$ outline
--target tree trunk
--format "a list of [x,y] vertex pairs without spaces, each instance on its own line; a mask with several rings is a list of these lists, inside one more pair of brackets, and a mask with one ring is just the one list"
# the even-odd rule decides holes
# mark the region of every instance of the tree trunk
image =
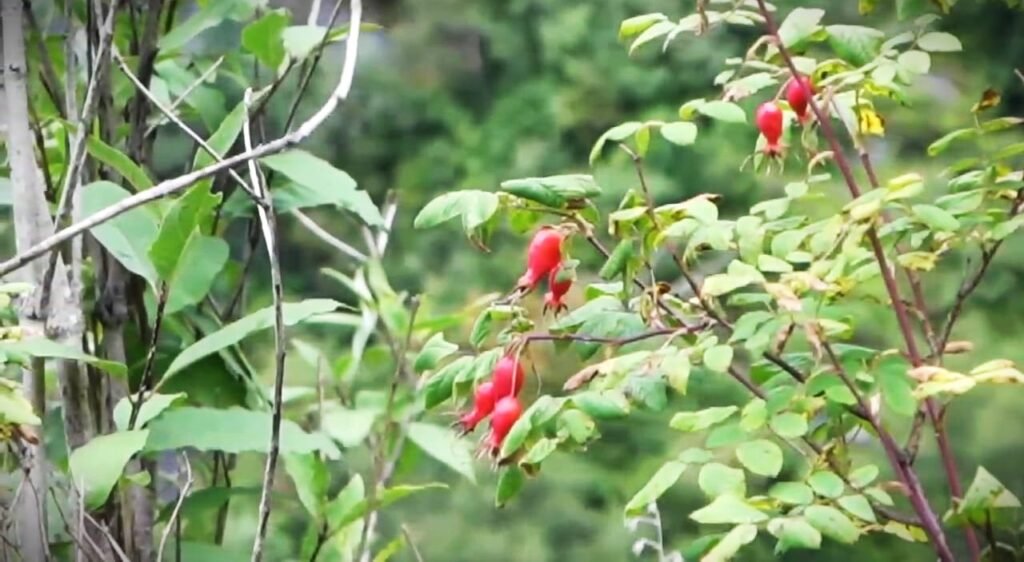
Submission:
[[[26,77],[28,71],[25,54],[23,0],[3,0],[2,9],[4,88],[7,113],[7,148],[11,171],[12,197],[16,244],[20,252],[55,232],[44,192],[44,182],[33,151],[34,143],[30,126]],[[69,283],[66,268],[62,260],[57,259],[48,310],[41,310],[40,297],[49,257],[41,257],[18,272],[19,278],[34,285],[33,293],[19,302],[19,321],[25,333],[35,336],[48,335],[71,347],[80,349],[83,321],[77,297]],[[73,448],[84,444],[92,434],[92,419],[86,398],[83,374],[76,361],[58,361],[58,371],[64,408],[65,428],[69,445]],[[45,502],[35,502],[30,494],[20,496],[18,505],[20,550],[25,560],[47,560]],[[40,417],[45,416],[43,369],[25,371],[24,389]],[[43,485],[39,495],[45,499],[46,469],[44,449],[41,445],[33,448],[25,468],[29,481]]]

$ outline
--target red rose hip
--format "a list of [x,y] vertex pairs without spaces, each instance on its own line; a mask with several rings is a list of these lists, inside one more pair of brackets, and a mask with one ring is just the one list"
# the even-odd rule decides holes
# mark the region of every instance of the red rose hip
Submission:
[[769,101],[761,104],[757,109],[755,117],[756,126],[764,137],[766,142],[764,153],[770,156],[775,156],[781,154],[782,150],[780,143],[783,126],[783,115],[781,110],[778,105],[773,101]]
[[493,394],[496,402],[505,397],[518,395],[525,381],[525,373],[523,367],[516,357],[508,356],[503,356],[496,364],[492,373]]
[[812,96],[814,93],[814,89],[808,77],[797,75],[788,82],[786,93],[786,97],[789,104],[799,119],[802,124],[808,116],[807,110],[809,101],[808,91]]
[[474,394],[474,405],[472,410],[464,415],[460,418],[458,424],[462,429],[466,433],[470,432],[493,411],[495,404],[494,386],[492,382],[484,382],[477,387]]
[[503,443],[505,438],[522,413],[522,408],[517,398],[513,396],[509,396],[499,400],[495,406],[491,421],[491,429],[488,440],[488,444],[493,452],[499,450]]
[[554,269],[558,267],[562,257],[562,250],[563,234],[551,226],[544,226],[536,233],[530,243],[527,252],[527,269],[519,281],[519,286],[532,289]]
[[560,265],[559,267],[551,271],[548,282],[548,291],[544,297],[544,303],[545,309],[550,309],[557,312],[567,307],[563,301],[564,297],[568,292],[572,285],[573,281],[573,272]]

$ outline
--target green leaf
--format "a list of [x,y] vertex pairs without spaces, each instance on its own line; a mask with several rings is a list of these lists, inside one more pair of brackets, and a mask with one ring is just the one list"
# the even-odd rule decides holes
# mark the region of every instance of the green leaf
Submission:
[[813,505],[806,508],[804,515],[808,523],[827,537],[842,543],[851,544],[859,538],[860,532],[853,522],[838,510],[829,506]]
[[[403,499],[419,492],[435,489],[445,489],[449,487],[442,483],[429,483],[420,485],[397,485],[383,490],[377,497],[373,505],[378,509],[382,509]],[[336,519],[336,523],[329,528],[342,528],[363,518],[370,508],[370,504],[366,499],[362,499],[349,510]]]
[[[793,271],[793,266],[784,260],[767,254],[763,254],[757,257],[757,266],[760,271],[767,273],[787,273]],[[773,239],[773,253],[774,251],[774,241]]]
[[89,136],[86,140],[86,146],[88,154],[114,170],[139,191],[152,187],[153,183],[147,172],[123,153],[95,136]]
[[241,31],[241,45],[256,57],[263,64],[276,71],[284,59],[285,55],[285,48],[282,38],[282,33],[289,24],[291,18],[285,9],[266,11],[261,18],[250,23]]
[[[236,408],[226,409],[183,407],[166,411],[149,423],[149,436],[145,446],[145,451],[159,451],[174,450],[189,447],[205,451],[212,450],[229,453],[256,452],[266,453],[269,449],[271,430],[271,413]],[[280,440],[281,454],[306,453],[321,451],[326,458],[335,459],[340,456],[340,451],[325,435],[318,433],[307,433],[291,420],[282,420]]]
[[338,207],[346,209],[356,214],[363,222],[372,227],[383,225],[383,219],[378,209],[365,191],[361,191],[356,188],[356,182],[345,172],[335,167],[326,161],[303,150],[294,149],[262,158],[260,162],[293,181],[314,190],[327,189],[335,196],[334,202]]
[[743,443],[736,450],[736,455],[741,464],[751,472],[763,476],[774,477],[778,475],[782,468],[783,462],[783,454],[780,448],[773,442],[762,439]]
[[35,412],[33,406],[25,396],[21,387],[17,382],[0,379],[0,424],[19,424],[35,426],[41,426],[42,422]]
[[695,412],[681,412],[674,415],[669,422],[670,427],[679,431],[690,432],[700,431],[726,420],[739,409],[735,406],[725,406],[723,407],[711,407]]
[[424,388],[424,407],[430,409],[447,400],[452,395],[454,382],[462,375],[473,370],[474,366],[474,359],[468,356],[464,356],[456,359],[443,367],[428,379]]
[[237,8],[237,2],[227,1],[205,2],[200,9],[192,14],[188,19],[173,26],[170,31],[161,37],[157,43],[160,51],[175,51],[187,45],[198,35],[204,31],[220,24]]
[[196,234],[189,239],[181,254],[180,264],[176,269],[173,276],[168,280],[169,286],[168,301],[164,312],[171,314],[188,306],[200,303],[211,289],[229,258],[229,247],[226,241],[217,237]]
[[711,452],[704,449],[693,447],[694,448],[689,448],[679,454],[678,459],[681,462],[689,464],[703,464],[712,460],[713,456]]
[[732,363],[733,355],[733,350],[731,346],[727,345],[716,345],[706,350],[703,355],[703,362],[706,367],[713,371],[723,373],[727,371]]
[[731,530],[709,551],[701,558],[701,562],[725,562],[731,559],[744,546],[754,541],[757,535],[757,529],[756,525],[744,524],[735,527]]
[[319,456],[313,453],[291,454],[284,456],[285,469],[293,481],[300,502],[314,519],[319,519],[326,505],[328,489],[330,482],[330,474],[326,466]]
[[572,396],[571,400],[578,408],[596,419],[615,419],[627,416],[630,412],[630,404],[623,392],[615,389],[610,390],[578,392]]
[[[302,60],[309,56],[324,40],[326,33],[327,45],[347,37],[349,32],[349,26],[345,25],[334,27],[329,30],[323,26],[313,25],[294,25],[286,28],[282,33],[282,42],[287,53],[293,60]],[[380,25],[369,23],[362,23],[359,29],[364,32],[380,30]]]
[[674,144],[681,146],[688,146],[695,142],[698,132],[696,124],[689,122],[674,122],[667,123],[660,128],[660,133],[665,139]]
[[954,231],[960,228],[960,224],[956,217],[947,211],[937,206],[925,204],[917,204],[912,207],[913,214],[919,220],[931,229],[937,231]]
[[908,365],[905,361],[897,359],[882,362],[878,367],[877,374],[884,402],[896,413],[905,416],[913,416],[917,410],[917,403],[913,395],[911,381],[907,374]]
[[815,549],[820,548],[821,540],[821,533],[802,518],[796,517],[772,519],[767,525],[768,531],[779,540],[776,549],[776,553],[782,553],[794,548]]
[[668,19],[666,15],[661,13],[649,13],[628,18],[622,21],[619,28],[618,39],[621,42],[633,37],[641,33],[654,24]]
[[[219,330],[209,334],[183,350],[170,364],[164,374],[164,380],[203,358],[233,345],[257,331],[273,327],[275,314],[273,305],[252,313],[223,327]],[[312,316],[333,311],[342,306],[339,302],[329,299],[309,299],[292,303],[283,303],[283,318],[285,326],[292,326],[304,321]]]
[[979,466],[975,476],[962,501],[956,509],[957,514],[966,517],[968,521],[980,525],[993,515],[991,510],[1007,508],[1021,508],[1021,501],[1003,484],[984,468]]
[[877,466],[868,464],[854,470],[848,475],[849,483],[855,488],[862,488],[872,483],[879,476],[879,470]]
[[[121,214],[111,220],[92,228],[90,232],[103,247],[128,270],[141,276],[153,286],[157,286],[157,272],[148,257],[148,250],[157,236],[157,223],[151,212],[142,206]],[[88,217],[116,204],[131,195],[128,191],[110,181],[97,181],[81,187],[82,218]]]
[[[136,419],[135,428],[143,428],[146,423],[159,415],[169,407],[185,399],[186,394],[182,392],[173,394],[152,394],[143,401]],[[116,405],[113,412],[115,427],[119,430],[127,430],[132,409],[131,402],[135,396],[122,398]]]
[[120,477],[125,466],[132,456],[141,450],[147,439],[150,430],[137,430],[135,431],[121,431],[96,437],[72,452],[69,459],[70,471],[75,487],[81,491],[85,506],[90,510],[102,506]]
[[629,54],[632,55],[638,49],[645,44],[671,32],[676,28],[676,23],[669,21],[656,22],[639,34],[629,47]]
[[322,424],[323,431],[347,449],[360,445],[369,435],[378,416],[378,411],[369,409],[349,409],[338,406],[334,406],[326,410],[323,415]]
[[414,361],[414,372],[421,373],[433,369],[445,358],[458,351],[458,346],[445,340],[443,333],[437,333],[426,342]]
[[841,497],[836,501],[844,510],[865,521],[873,523],[877,522],[874,512],[865,496],[857,494]]
[[522,470],[514,466],[509,466],[502,469],[496,488],[495,495],[495,506],[499,508],[504,507],[522,488],[525,478]]
[[708,496],[712,498],[727,494],[742,496],[746,493],[745,475],[742,470],[734,468],[715,462],[704,464],[698,476],[698,484],[701,490]]
[[533,465],[538,465],[544,461],[548,456],[557,450],[559,440],[545,437],[537,441],[527,452],[519,462],[520,466]]
[[720,100],[712,100],[698,106],[697,111],[706,116],[720,121],[743,124],[747,122],[746,114],[741,107],[734,103]]
[[725,494],[717,497],[709,504],[691,514],[690,518],[702,524],[753,524],[767,520],[768,516],[749,504],[743,499],[731,494]]
[[41,337],[32,337],[27,339],[12,341],[0,341],[0,356],[14,356],[21,355],[51,359],[70,359],[85,362],[114,376],[123,377],[127,376],[127,367],[123,364],[118,362],[100,359],[63,344]]
[[634,255],[634,247],[632,239],[622,239],[616,246],[598,272],[599,277],[606,280],[611,280],[618,277],[627,271],[630,263]]
[[883,32],[869,27],[846,25],[831,25],[826,27],[828,34],[828,43],[838,57],[856,66],[862,66],[870,62],[878,55],[880,47],[885,37]]
[[928,73],[930,69],[931,59],[930,55],[925,52],[917,50],[909,50],[900,54],[897,60],[898,67],[903,70],[910,73],[923,75]]
[[221,196],[210,193],[207,186],[200,184],[188,190],[185,194],[174,201],[162,220],[157,236],[147,254],[160,279],[168,283],[170,291],[168,298],[167,312],[172,313],[186,306],[200,302],[210,288],[228,258],[229,249],[225,240],[204,235],[203,231],[210,221]]
[[461,215],[465,231],[469,232],[487,221],[498,210],[499,198],[495,193],[476,190],[465,190],[445,193],[429,202],[419,213],[414,220],[414,227],[418,229],[433,227]]
[[977,137],[979,133],[977,129],[973,128],[967,128],[955,130],[932,142],[927,149],[929,156],[935,156],[946,150],[955,140],[969,140]]
[[[239,103],[224,118],[217,129],[207,140],[207,145],[219,156],[223,157],[230,149],[237,139],[247,115],[244,101]],[[193,171],[209,166],[217,160],[205,150],[197,150],[193,163]],[[199,186],[206,186],[207,190],[214,183],[212,178],[201,180],[192,189],[200,189]]]
[[782,438],[795,438],[800,437],[806,434],[808,430],[808,424],[805,418],[801,415],[789,412],[785,412],[772,417],[769,423],[770,429]]
[[765,401],[758,398],[754,398],[742,409],[740,425],[743,430],[748,432],[752,432],[757,430],[764,426],[767,420],[767,411]]
[[639,515],[645,512],[648,505],[655,502],[672,486],[677,482],[687,467],[685,463],[677,461],[671,461],[664,464],[652,477],[633,497],[627,504],[625,508],[626,515]]
[[833,472],[829,471],[819,471],[810,475],[808,479],[808,483],[815,492],[821,496],[834,499],[839,497],[843,494],[845,486],[843,480]]
[[963,50],[962,44],[958,38],[951,34],[946,32],[933,32],[924,33],[918,40],[918,47],[926,51],[935,52],[957,52]]
[[787,16],[778,29],[778,34],[781,40],[783,46],[789,48],[808,38],[818,30],[820,21],[826,12],[820,9],[796,8]]
[[408,432],[409,439],[425,452],[458,473],[464,476],[471,482],[476,482],[472,456],[465,441],[461,439],[450,429],[427,423],[414,422],[409,425]]
[[779,482],[772,486],[768,492],[770,496],[784,503],[794,505],[808,505],[812,503],[814,499],[813,492],[810,487],[803,483],[797,482]]

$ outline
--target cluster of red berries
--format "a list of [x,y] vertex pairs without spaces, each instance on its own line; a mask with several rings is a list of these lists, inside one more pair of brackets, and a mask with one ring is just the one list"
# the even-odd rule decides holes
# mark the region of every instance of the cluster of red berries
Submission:
[[[767,156],[774,157],[781,155],[783,150],[780,140],[783,130],[783,113],[778,104],[773,100],[762,103],[757,109],[755,115],[756,126],[764,137],[766,142],[764,152]],[[809,98],[808,93],[815,94],[814,86],[806,76],[797,76],[789,81],[786,90],[786,99],[801,124],[806,122],[809,117],[808,110]]]
[[525,372],[517,357],[506,355],[496,362],[491,379],[478,385],[474,393],[473,409],[461,417],[458,422],[463,433],[468,433],[474,430],[476,426],[490,416],[491,420],[490,429],[486,444],[493,455],[498,451],[509,431],[522,414],[522,408],[518,395],[524,384]]
[[[490,416],[490,430],[485,445],[492,455],[496,455],[509,431],[522,414],[523,409],[518,397],[525,380],[525,374],[517,353],[509,353],[496,362],[490,380],[481,383],[474,390],[473,409],[461,416],[456,424],[464,434],[473,431],[478,425]],[[525,293],[533,290],[542,280],[547,279],[548,290],[544,297],[545,307],[557,311],[565,308],[564,299],[572,284],[572,274],[563,263],[563,245],[565,234],[555,227],[545,226],[536,232],[528,247],[526,272],[519,279],[517,288]]]

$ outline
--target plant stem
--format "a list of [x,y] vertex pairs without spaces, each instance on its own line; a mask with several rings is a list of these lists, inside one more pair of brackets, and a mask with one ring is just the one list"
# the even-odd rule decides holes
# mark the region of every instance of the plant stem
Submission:
[[[911,501],[938,556],[944,562],[953,562],[954,558],[946,540],[944,532],[926,498],[914,471],[905,461],[900,451],[889,451],[893,443],[883,442],[894,468],[903,472],[911,494]],[[922,364],[921,359],[905,307],[876,230],[872,227],[867,234],[880,270],[912,363],[916,367]],[[815,101],[809,84],[805,81],[798,81],[833,153],[834,159],[853,198],[859,197],[860,192],[842,148],[829,119]],[[926,407],[932,419],[943,456],[943,462],[953,495],[959,498],[959,480],[945,434],[941,429],[934,403],[929,398],[926,402]],[[791,73],[795,76],[799,75],[790,54],[781,41],[771,13],[767,8],[764,0],[757,0],[768,34],[773,38],[780,53]],[[973,531],[969,527],[966,533],[973,552],[977,546]]]

